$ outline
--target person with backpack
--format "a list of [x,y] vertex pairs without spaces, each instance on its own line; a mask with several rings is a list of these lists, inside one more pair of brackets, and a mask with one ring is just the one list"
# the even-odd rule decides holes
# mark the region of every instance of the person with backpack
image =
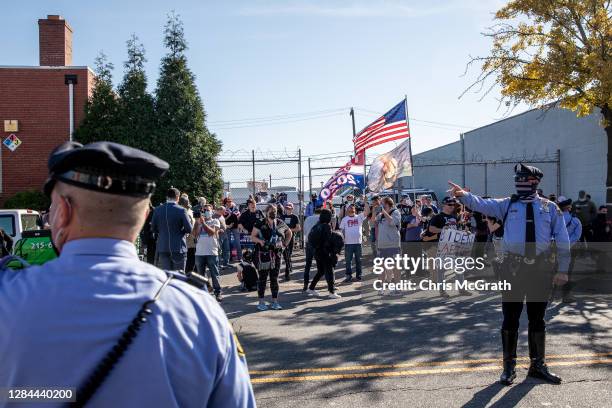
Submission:
[[253,252],[247,249],[243,252],[242,256],[242,260],[236,265],[237,271],[237,277],[241,284],[241,290],[246,291],[252,291],[257,290],[258,276],[257,270],[253,262]]
[[321,210],[319,218],[319,223],[314,226],[310,232],[308,238],[308,242],[314,250],[314,255],[317,266],[317,272],[310,284],[307,294],[311,296],[318,296],[318,292],[315,289],[318,282],[324,274],[326,279],[330,298],[335,299],[342,297],[335,291],[334,270],[338,260],[338,256],[341,252],[344,245],[344,239],[340,233],[332,230],[331,222],[332,220],[332,212],[326,208]]
[[312,265],[312,261],[314,257],[314,250],[308,239],[310,231],[317,225],[322,208],[319,206],[314,210],[314,214],[307,217],[304,221],[303,232],[304,236],[305,252],[305,262],[303,278],[303,288],[302,292],[307,292],[309,287],[310,277],[310,270]]
[[255,265],[259,273],[258,290],[258,295],[259,301],[257,309],[261,311],[268,310],[268,305],[264,302],[265,291],[267,284],[268,274],[270,278],[270,286],[273,302],[271,306],[272,310],[281,310],[282,308],[278,301],[279,284],[278,279],[279,274],[281,257],[284,249],[289,245],[293,235],[290,228],[280,219],[277,218],[277,208],[275,204],[268,204],[266,211],[266,218],[257,220],[252,229],[251,236],[252,241],[256,244],[255,249]]

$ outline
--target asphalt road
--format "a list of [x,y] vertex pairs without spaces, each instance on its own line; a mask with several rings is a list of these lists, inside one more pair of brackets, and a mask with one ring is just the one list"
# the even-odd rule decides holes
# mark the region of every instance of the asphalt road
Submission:
[[[303,265],[301,254],[297,253],[291,282],[280,282],[282,311],[256,311],[257,294],[240,292],[233,270],[224,270],[222,282],[225,289],[223,305],[246,352],[255,394],[260,407],[486,407],[612,407],[612,296],[579,294],[575,305],[551,303],[547,312],[548,329],[547,350],[549,367],[564,378],[563,384],[556,386],[525,378],[528,357],[525,313],[521,322],[517,384],[505,388],[496,382],[500,372],[500,354],[499,327],[501,316],[499,296],[493,293],[476,293],[471,297],[460,297],[453,291],[447,301],[435,296],[437,292],[419,292],[397,297],[382,297],[371,290],[373,274],[366,268],[364,283],[338,284],[342,299],[312,298],[301,293]],[[344,268],[340,262],[336,274],[337,282],[342,281]],[[325,281],[318,284],[319,293],[326,294]]]

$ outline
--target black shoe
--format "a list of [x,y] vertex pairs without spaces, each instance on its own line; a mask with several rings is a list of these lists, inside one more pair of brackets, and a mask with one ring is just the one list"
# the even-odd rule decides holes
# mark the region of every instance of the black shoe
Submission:
[[549,371],[547,365],[541,360],[532,360],[527,376],[540,379],[553,384],[561,384],[562,380],[559,376]]
[[291,280],[290,276],[286,274],[285,277],[285,281],[290,281]]
[[360,276],[358,276],[354,279],[357,281],[362,281],[362,277]]
[[501,330],[503,354],[503,371],[500,377],[500,383],[506,385],[511,385],[514,381],[516,377],[516,373],[515,369],[516,365],[516,352],[518,335],[518,331]]
[[450,295],[444,290],[440,290],[439,292],[439,296],[443,298],[450,298]]
[[352,277],[350,276],[346,276],[346,277],[343,281],[343,283],[348,283],[352,282]]
[[215,294],[215,297],[216,299],[219,303],[222,302],[223,299],[220,293],[219,294]]
[[530,360],[531,363],[527,375],[530,377],[541,379],[553,384],[560,384],[562,380],[559,376],[549,371],[545,363],[545,331],[528,331],[528,337]]

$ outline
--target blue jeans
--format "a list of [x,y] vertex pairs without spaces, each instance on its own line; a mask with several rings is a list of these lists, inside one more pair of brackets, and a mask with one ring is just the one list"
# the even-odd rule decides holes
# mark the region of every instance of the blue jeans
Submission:
[[165,270],[177,270],[184,271],[186,267],[186,253],[170,252],[158,252],[158,256],[159,268]]
[[218,256],[214,255],[196,255],[195,261],[196,265],[197,272],[201,275],[206,276],[206,268],[210,269],[210,274],[213,288],[215,295],[219,294],[221,291],[220,280],[220,275],[218,263]]
[[225,233],[220,235],[219,240],[220,245],[219,264],[226,267],[229,263],[230,255],[230,239],[227,233]]
[[371,227],[370,230],[370,239],[372,248],[372,252],[374,257],[377,257],[376,237],[376,229],[373,227]]
[[361,262],[362,252],[362,248],[361,244],[345,244],[345,254],[346,274],[347,278],[352,276],[352,263],[353,257],[355,257],[356,277],[361,277],[362,273],[362,266]]
[[[231,245],[231,250],[236,249],[236,258],[239,262],[240,261],[242,256],[241,252],[240,233],[238,229],[239,228],[234,228],[229,231],[232,237],[230,241]],[[230,238],[229,235],[228,238]]]

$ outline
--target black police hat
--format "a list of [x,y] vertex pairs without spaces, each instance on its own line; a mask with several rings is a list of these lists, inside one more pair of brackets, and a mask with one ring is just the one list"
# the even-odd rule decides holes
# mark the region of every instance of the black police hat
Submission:
[[564,196],[559,196],[557,200],[557,202],[558,206],[562,208],[565,207],[569,206],[572,204],[572,200],[571,198],[567,198]]
[[531,176],[536,178],[540,181],[543,176],[543,172],[538,168],[534,166],[525,165],[521,163],[520,163],[516,165],[515,166],[515,174],[518,175],[527,176],[525,177]]
[[165,174],[169,168],[168,163],[144,151],[116,143],[103,141],[88,144],[84,146],[76,142],[66,142],[56,148],[51,154],[48,161],[49,176],[44,186],[44,191],[49,197],[57,180],[62,182],[86,189],[113,194],[140,197],[149,197],[155,189],[155,181]]

